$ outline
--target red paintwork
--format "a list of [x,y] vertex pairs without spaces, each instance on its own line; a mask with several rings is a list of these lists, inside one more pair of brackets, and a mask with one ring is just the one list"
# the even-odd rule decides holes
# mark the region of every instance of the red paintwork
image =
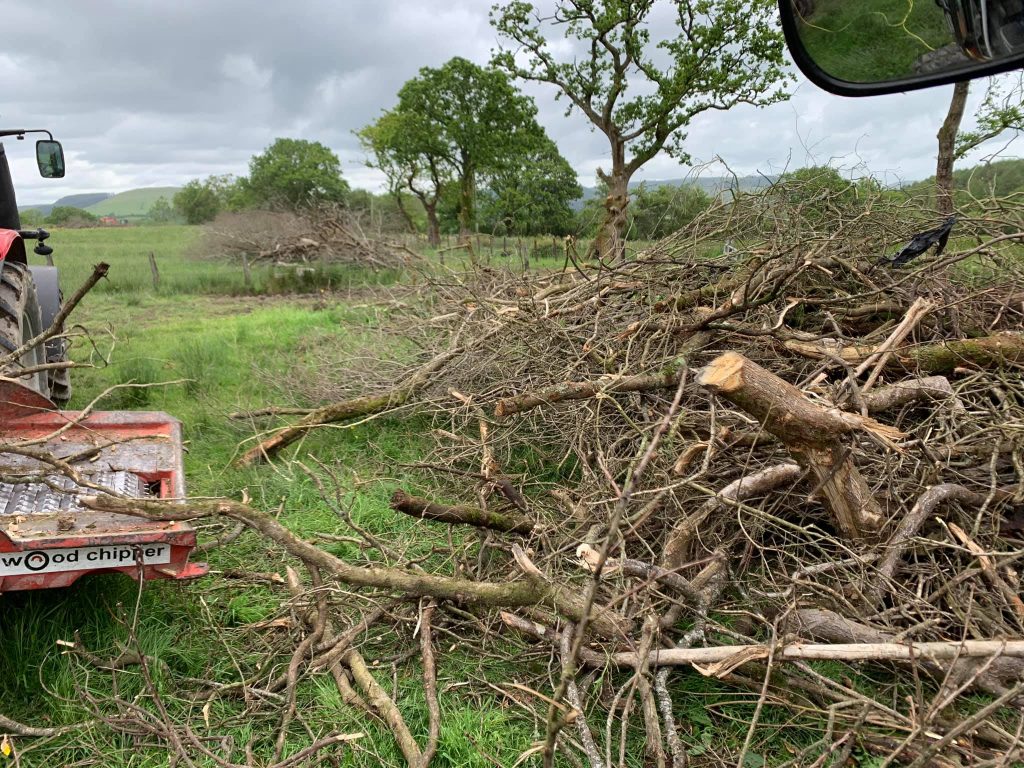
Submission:
[[[0,411],[0,443],[52,436],[59,428],[71,426],[39,447],[57,456],[70,456],[95,447],[95,453],[79,466],[83,468],[127,470],[140,476],[152,487],[158,487],[161,498],[184,498],[184,481],[182,469],[180,424],[170,416],[156,412],[97,412],[83,419],[80,413],[51,410],[37,410],[41,403],[26,406],[8,406],[6,411]],[[120,572],[137,579],[190,579],[206,574],[207,566],[203,563],[189,563],[188,558],[196,543],[195,531],[187,524],[156,522],[130,516],[84,510],[74,513],[74,529],[61,532],[58,514],[41,512],[27,515],[20,521],[11,520],[9,515],[0,516],[0,554],[92,546],[165,544],[171,547],[170,563],[158,565],[93,566],[72,571],[0,576],[0,592],[68,586],[87,573]],[[19,458],[9,453],[3,456],[6,464]],[[11,418],[11,413],[20,413],[19,417]]]
[[25,263],[25,249],[24,242],[16,230],[4,229],[0,229],[0,261],[4,260],[9,255],[15,260],[22,263]]
[[[7,426],[34,413],[48,413],[56,410],[56,405],[51,401],[30,388],[10,380],[0,380],[0,442],[4,439]],[[5,349],[2,354],[7,354]]]

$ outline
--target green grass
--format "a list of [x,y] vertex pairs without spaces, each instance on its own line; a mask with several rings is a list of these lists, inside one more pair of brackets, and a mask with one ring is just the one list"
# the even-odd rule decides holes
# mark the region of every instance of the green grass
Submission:
[[844,0],[816,0],[813,13],[800,26],[801,37],[811,57],[823,71],[841,80],[864,83],[879,82],[911,76],[915,62],[921,55],[953,42],[942,11],[931,0],[867,0],[863,2],[848,2]]
[[118,194],[84,209],[98,216],[135,217],[142,217],[149,213],[150,209],[157,200],[162,197],[171,203],[175,194],[179,191],[180,187],[152,187],[129,190]]
[[[108,276],[93,289],[93,295],[111,294],[118,298],[118,304],[138,302],[145,296],[248,295],[313,292],[319,290],[347,289],[359,285],[393,282],[399,276],[393,271],[362,270],[331,265],[300,274],[293,270],[262,266],[253,266],[251,285],[246,286],[242,266],[237,263],[196,254],[202,247],[202,229],[183,225],[112,228],[55,229],[48,243],[54,247],[54,263],[60,267],[62,285],[65,295],[70,295],[87,279],[96,263],[103,262],[110,264]],[[160,280],[155,286],[149,259],[150,252],[155,257]]]
[[[56,262],[65,268],[65,291],[82,280],[96,260],[111,263],[110,282],[86,298],[76,314],[78,322],[96,330],[107,325],[116,341],[110,366],[75,371],[73,408],[82,406],[108,387],[129,382],[165,385],[114,391],[100,407],[164,410],[182,420],[186,444],[185,467],[190,495],[240,498],[245,491],[261,509],[280,510],[280,520],[301,536],[353,534],[301,470],[283,460],[274,468],[232,469],[238,445],[253,434],[253,425],[227,420],[227,413],[301,398],[306,383],[288,378],[316,371],[326,343],[337,356],[380,343],[372,308],[350,309],[340,300],[318,308],[312,298],[236,296],[230,265],[186,256],[194,232],[182,226],[55,232]],[[92,696],[109,715],[114,693],[129,699],[143,689],[137,669],[112,674],[86,666],[55,644],[79,633],[83,645],[101,656],[116,656],[127,640],[136,594],[134,583],[120,577],[95,577],[66,590],[5,595],[0,610],[0,644],[12,650],[0,656],[0,713],[34,724],[77,723],[90,714],[82,704]],[[229,682],[256,671],[255,664],[281,636],[251,625],[279,614],[285,595],[280,587],[223,578],[223,570],[282,572],[287,559],[248,533],[231,546],[209,554],[213,574],[193,584],[149,583],[142,592],[138,637],[140,647],[158,661],[157,684],[171,718],[203,728],[200,709],[181,695],[186,677]],[[387,502],[396,483],[411,481],[396,464],[418,461],[429,446],[421,435],[429,425],[413,420],[378,419],[354,429],[332,429],[311,435],[283,458],[313,455],[332,468],[346,486],[344,500],[354,522],[413,557],[436,558],[431,549],[447,547],[447,531],[391,512]],[[444,694],[445,724],[436,766],[490,765],[477,748],[510,765],[536,738],[533,723],[481,684],[471,694]],[[389,731],[344,706],[329,679],[317,677],[299,687],[299,711],[319,736],[334,730],[367,733],[355,751],[339,750],[343,765],[399,765],[403,763]],[[16,739],[25,766],[48,764],[166,766],[168,753],[94,726],[72,737],[34,742]],[[258,759],[272,755],[278,713],[272,706],[253,716],[244,701],[223,697],[210,707],[211,732],[232,737],[240,748],[251,738]],[[507,679],[514,675],[504,662],[473,658],[468,650],[445,648],[439,659],[442,684],[474,678]],[[414,661],[399,666],[400,704],[415,734],[423,740],[427,726],[419,669]],[[400,639],[385,636],[364,647],[368,660],[396,652]],[[323,542],[337,555],[361,560],[367,553],[345,542]],[[157,292],[149,283],[148,248],[158,253],[162,282]],[[286,755],[309,744],[309,735],[297,723],[291,732]],[[366,276],[353,271],[338,275],[340,285],[360,285]],[[97,359],[79,342],[73,349],[77,360]],[[392,670],[385,665],[380,680],[389,688]],[[98,337],[105,352],[110,338]],[[405,354],[399,339],[394,354]]]

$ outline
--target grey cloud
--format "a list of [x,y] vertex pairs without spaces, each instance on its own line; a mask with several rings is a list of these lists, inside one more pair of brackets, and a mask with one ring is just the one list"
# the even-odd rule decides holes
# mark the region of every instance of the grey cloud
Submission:
[[[381,181],[365,164],[353,132],[393,105],[398,88],[422,66],[437,66],[456,54],[484,63],[498,43],[487,21],[491,0],[449,0],[443,3],[406,0],[307,0],[291,3],[244,0],[52,0],[7,0],[4,26],[32,32],[11,37],[0,55],[0,75],[6,96],[0,115],[2,124],[46,125],[64,141],[71,162],[64,182],[44,182],[32,172],[29,147],[10,147],[22,201],[47,201],[63,193],[179,183],[212,173],[245,173],[248,158],[281,135],[319,139],[338,153],[350,183],[373,188]],[[696,162],[720,156],[741,174],[840,158],[844,165],[865,164],[873,171],[895,178],[919,178],[931,173],[935,133],[945,111],[948,89],[867,100],[840,99],[803,83],[790,101],[760,110],[747,107],[699,117],[689,129],[688,147]],[[551,87],[529,83],[524,89],[537,100],[540,120],[588,185],[596,168],[607,164],[605,140],[578,115],[567,118]],[[679,177],[687,171],[670,158],[659,157],[642,172],[644,178]]]

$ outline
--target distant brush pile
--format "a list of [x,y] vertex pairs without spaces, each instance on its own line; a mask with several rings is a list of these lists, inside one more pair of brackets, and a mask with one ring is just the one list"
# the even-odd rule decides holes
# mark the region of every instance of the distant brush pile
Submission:
[[246,260],[250,263],[268,263],[280,265],[323,264],[344,264],[379,269],[399,267],[418,256],[399,243],[393,243],[379,233],[366,231],[360,216],[337,204],[322,204],[298,211],[274,210],[254,210],[221,214],[207,229],[202,248],[210,253]]

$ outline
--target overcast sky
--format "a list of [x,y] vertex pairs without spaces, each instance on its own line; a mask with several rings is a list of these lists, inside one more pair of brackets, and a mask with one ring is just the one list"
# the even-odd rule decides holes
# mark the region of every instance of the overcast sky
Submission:
[[[63,181],[43,181],[34,170],[31,144],[7,140],[21,203],[48,202],[72,192],[115,192],[142,186],[175,185],[214,173],[246,173],[248,159],[280,136],[319,140],[340,156],[345,177],[354,185],[377,190],[381,179],[368,168],[353,133],[394,103],[396,91],[423,66],[438,66],[455,54],[485,64],[498,42],[488,22],[489,0],[152,0],[4,0],[3,25],[9,32],[0,56],[0,127],[48,127],[64,142],[69,170]],[[836,98],[801,80],[789,101],[762,109],[742,107],[698,117],[689,129],[688,147],[695,161],[708,162],[719,156],[739,175],[831,161],[849,169],[862,165],[887,182],[920,179],[934,172],[935,134],[944,116],[952,87],[864,99]],[[594,183],[594,168],[606,163],[607,144],[578,113],[567,118],[551,87],[529,84],[524,89],[536,99],[540,121],[587,186]],[[642,170],[639,179],[677,178],[688,171],[670,158],[658,157]],[[979,99],[974,93],[967,114]]]

